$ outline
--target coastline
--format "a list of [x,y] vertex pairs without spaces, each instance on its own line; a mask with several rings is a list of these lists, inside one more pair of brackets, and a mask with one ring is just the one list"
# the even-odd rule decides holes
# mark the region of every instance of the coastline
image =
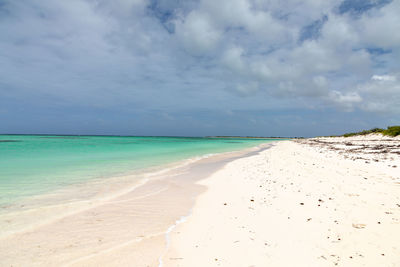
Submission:
[[0,238],[0,266],[49,266],[242,266],[337,266],[399,266],[400,238],[400,177],[397,172],[400,161],[400,139],[384,139],[371,136],[363,138],[316,138],[274,142],[243,150],[212,155],[173,169],[147,180],[138,187],[67,215],[34,227]]
[[[196,184],[197,180],[203,179],[220,168],[228,162],[263,149],[264,145],[259,146],[237,151],[219,153],[185,161],[167,170],[163,170],[114,195],[90,200],[77,201],[68,205],[61,205],[52,211],[53,218],[44,219],[48,212],[44,209],[32,209],[19,219],[23,227],[19,226],[15,217],[2,217],[2,222],[10,225],[17,224],[17,229],[6,232],[6,228],[2,227],[2,237],[0,241],[0,255],[2,259],[0,266],[19,265],[39,265],[94,266],[99,264],[116,265],[129,265],[133,262],[143,265],[156,266],[165,249],[165,232],[183,216],[187,215],[192,206],[196,196],[206,189]],[[27,225],[26,222],[35,218],[39,221]]]
[[[189,137],[132,137],[104,136],[48,136],[26,135],[16,135],[12,136],[0,136],[0,142],[2,154],[0,169],[0,214],[2,208],[9,206],[24,199],[64,190],[67,187],[77,186],[87,184],[99,184],[105,180],[113,179],[118,184],[119,180],[114,178],[127,176],[131,177],[146,173],[168,168],[188,159],[197,159],[209,154],[241,150],[270,141],[255,139],[216,139]],[[27,206],[31,202],[21,204]]]
[[[398,150],[399,139],[390,139],[386,142],[397,142],[392,151],[382,157],[382,153],[372,151],[367,159],[356,150],[348,151],[344,148],[352,148],[361,142],[366,144],[379,145],[382,140],[373,136],[362,138],[346,138],[326,139],[334,142],[333,148],[321,143],[319,138],[274,143],[273,147],[258,154],[228,163],[225,167],[198,184],[208,188],[198,198],[191,214],[184,223],[177,226],[171,234],[171,247],[163,259],[166,266],[347,266],[400,266],[400,230],[400,178],[397,167],[400,162]],[[312,145],[315,141],[318,145]]]

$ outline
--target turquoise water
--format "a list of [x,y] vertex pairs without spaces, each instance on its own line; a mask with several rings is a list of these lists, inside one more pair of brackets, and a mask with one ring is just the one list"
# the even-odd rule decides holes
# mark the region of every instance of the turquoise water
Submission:
[[89,181],[93,179],[106,179],[110,177],[127,174],[135,171],[158,166],[202,155],[238,150],[273,141],[269,139],[207,138],[161,137],[128,137],[106,136],[58,136],[0,135],[0,204],[9,203],[25,197],[49,192],[70,185]]

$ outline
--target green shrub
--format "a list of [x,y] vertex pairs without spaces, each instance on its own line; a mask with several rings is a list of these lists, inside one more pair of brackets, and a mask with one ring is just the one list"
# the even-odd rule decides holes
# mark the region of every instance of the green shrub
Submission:
[[347,133],[343,135],[345,137],[349,137],[357,135],[357,133]]
[[373,133],[380,133],[384,131],[386,131],[380,128],[374,128],[369,130],[364,130],[360,132],[351,133],[347,133],[342,136],[347,137],[348,137],[360,135],[367,135]]
[[391,126],[389,127],[385,130],[383,132],[384,135],[386,135],[394,137],[400,135],[400,126]]
[[372,134],[373,133],[381,133],[386,130],[379,128],[374,128],[370,130]]
[[348,137],[360,135],[367,135],[373,133],[381,133],[385,135],[394,137],[400,135],[400,126],[389,126],[391,127],[387,127],[387,129],[375,128],[368,130],[364,130],[359,132],[351,133],[347,133],[342,136],[347,137]]

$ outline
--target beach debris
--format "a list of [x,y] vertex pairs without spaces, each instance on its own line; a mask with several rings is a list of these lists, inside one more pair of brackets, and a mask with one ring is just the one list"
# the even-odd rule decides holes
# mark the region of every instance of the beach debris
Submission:
[[308,218],[307,221],[307,222],[312,220],[312,218]]
[[340,257],[338,255],[332,254],[329,256],[334,258],[333,262],[335,264],[333,265],[338,265],[338,264],[340,261]]
[[303,201],[302,203],[301,201],[300,205],[304,205]]
[[366,224],[354,224],[353,222],[352,226],[357,229],[362,229],[366,227]]

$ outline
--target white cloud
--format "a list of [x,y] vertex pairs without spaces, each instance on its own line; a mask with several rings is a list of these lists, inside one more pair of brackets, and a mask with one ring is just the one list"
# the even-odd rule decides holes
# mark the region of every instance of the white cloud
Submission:
[[371,80],[380,81],[388,81],[395,82],[397,80],[396,76],[390,75],[373,75],[371,78]]
[[242,57],[243,49],[239,47],[232,47],[225,51],[223,55],[222,60],[223,64],[229,69],[237,73],[242,73],[246,71],[246,67],[242,59]]
[[328,83],[327,79],[323,76],[317,76],[313,78],[313,83],[318,87],[322,88],[326,88],[328,85]]
[[363,42],[367,45],[376,47],[380,47],[388,49],[398,48],[400,45],[400,34],[396,34],[400,31],[400,1],[392,1],[392,2],[378,10],[373,10],[363,15],[360,20],[354,21],[354,25],[358,30]]
[[358,91],[363,94],[366,101],[362,103],[361,108],[367,111],[374,112],[400,112],[400,83],[398,79],[400,75],[395,73],[387,75],[373,75],[369,81],[363,83],[358,85]]
[[[147,0],[131,0],[105,1],[79,0],[73,1],[26,0],[22,1],[6,1],[11,16],[2,15],[0,43],[0,81],[8,88],[13,88],[17,91],[43,94],[74,102],[87,102],[89,98],[99,105],[115,105],[120,102],[146,106],[169,106],[176,108],[175,98],[186,97],[179,105],[219,107],[223,101],[226,109],[249,105],[239,97],[256,95],[251,106],[261,108],[266,106],[265,102],[279,106],[289,101],[300,107],[322,108],[334,105],[340,110],[362,109],[371,111],[378,110],[393,110],[392,106],[397,103],[400,62],[400,33],[399,0],[379,8],[374,8],[356,17],[349,14],[338,14],[337,8],[342,1],[292,0],[283,1],[271,0],[201,0],[197,2],[165,1],[155,3]],[[299,35],[322,18],[326,18],[320,29],[303,40],[299,40]],[[157,99],[149,97],[156,92],[164,96]]]
[[259,88],[259,86],[257,82],[250,82],[246,84],[238,84],[236,87],[236,92],[240,95],[244,96],[248,96],[252,95],[257,92],[258,92]]
[[214,50],[217,46],[219,39],[220,41],[221,34],[219,30],[215,28],[213,24],[208,15],[201,12],[193,11],[186,17],[182,20],[176,21],[176,33],[178,37],[183,43],[186,50],[191,54],[196,55],[200,55],[208,53]]
[[284,32],[288,31],[288,29],[283,27],[280,22],[272,18],[270,13],[266,10],[258,9],[253,5],[251,1],[245,0],[224,0],[220,1],[204,0],[201,3],[200,8],[209,14],[213,19],[221,28],[232,27],[242,27],[251,33],[255,34],[266,35],[265,38],[269,38],[272,43]]
[[344,108],[345,111],[351,111],[354,109],[354,105],[362,102],[363,100],[361,96],[360,96],[358,92],[351,92],[343,93],[339,91],[333,90],[332,90],[329,95],[329,100],[343,108]]
[[324,25],[322,29],[322,38],[323,45],[330,48],[335,50],[340,49],[347,49],[358,45],[358,34],[353,28],[351,22],[351,18],[341,16],[330,13],[327,21]]

